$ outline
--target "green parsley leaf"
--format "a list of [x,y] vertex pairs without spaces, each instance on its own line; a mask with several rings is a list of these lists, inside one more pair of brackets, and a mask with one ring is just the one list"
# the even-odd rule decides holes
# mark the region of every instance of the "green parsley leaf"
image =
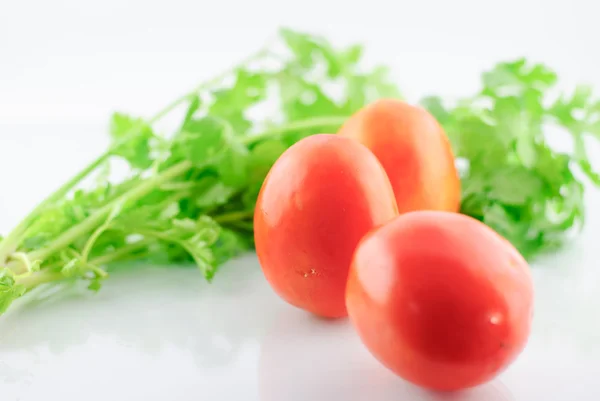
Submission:
[[153,161],[150,152],[151,147],[150,142],[154,136],[152,129],[147,123],[140,119],[135,119],[122,113],[116,113],[112,116],[110,132],[116,147],[113,150],[113,154],[120,156],[127,160],[133,168],[144,169],[150,167]]
[[228,122],[233,132],[237,135],[243,135],[249,130],[252,124],[246,114],[248,109],[264,99],[266,95],[268,79],[268,74],[262,73],[253,73],[243,69],[239,69],[236,73],[236,77],[234,85],[230,88],[217,91],[212,94],[216,98],[208,110],[209,115],[217,117]]
[[14,275],[9,269],[5,268],[0,268],[0,314],[4,313],[12,303],[15,300],[21,296],[26,292],[26,287],[17,283],[15,279]]
[[177,135],[173,144],[172,153],[178,155],[180,159],[191,161],[195,166],[202,167],[208,165],[223,156],[227,146],[227,126],[219,119],[212,117],[207,117],[197,120],[191,120],[184,126],[182,131]]
[[[544,65],[532,65],[522,59],[511,62],[500,63],[483,75],[483,89],[475,96],[459,100],[454,108],[444,107],[440,98],[428,97],[421,103],[433,113],[449,134],[456,156],[467,162],[468,167],[462,176],[463,196],[461,211],[483,221],[507,238],[528,258],[548,249],[555,249],[563,241],[565,232],[583,221],[584,213],[583,185],[571,169],[575,162],[596,185],[600,184],[598,172],[594,170],[586,153],[583,138],[597,120],[596,102],[587,88],[579,87],[570,98],[561,97],[548,109],[546,105],[549,91],[557,81],[556,75]],[[545,131],[547,124],[556,122],[563,126],[574,139],[574,151],[570,153],[550,147]]]

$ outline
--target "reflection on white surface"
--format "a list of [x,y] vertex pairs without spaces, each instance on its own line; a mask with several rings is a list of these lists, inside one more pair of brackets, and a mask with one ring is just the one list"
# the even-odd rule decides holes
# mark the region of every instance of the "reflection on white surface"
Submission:
[[[250,361],[245,355],[256,354],[257,346],[256,340],[260,319],[255,319],[264,299],[256,299],[266,292],[255,288],[259,281],[247,282],[250,266],[256,274],[256,264],[237,263],[224,273],[219,285],[208,287],[194,269],[155,270],[116,273],[111,283],[96,296],[74,289],[63,295],[46,299],[41,302],[30,300],[4,317],[0,325],[0,353],[4,366],[0,367],[0,375],[17,369],[28,372],[29,377],[18,374],[10,380],[0,379],[3,388],[13,389],[14,397],[19,392],[22,400],[37,399],[44,391],[69,398],[100,382],[107,384],[90,398],[132,399],[127,397],[156,396],[172,393],[191,394],[189,386],[203,388],[203,392],[214,386],[217,395],[230,388],[228,374],[247,369]],[[84,378],[79,376],[82,370],[87,372]],[[74,374],[78,379],[73,383]]]
[[0,320],[1,341],[0,346],[0,377],[3,399],[29,401],[50,393],[55,398],[75,399],[84,395],[89,400],[169,399],[190,400],[206,395],[215,400],[327,400],[342,396],[346,400],[431,400],[454,399],[468,401],[484,396],[487,401],[512,401],[510,393],[498,382],[450,398],[422,391],[400,380],[377,363],[363,347],[346,320],[327,321],[310,316],[285,304],[273,295],[261,276],[254,257],[250,256],[228,265],[214,285],[205,285],[193,269],[153,269],[116,273],[97,296],[75,289],[48,297],[41,293],[24,303]]
[[75,288],[49,296],[41,292],[31,297],[0,319],[0,386],[3,400],[36,401],[40,399],[90,400],[181,400],[316,401],[336,399],[351,401],[387,400],[468,401],[595,400],[600,394],[595,383],[600,352],[596,314],[600,300],[597,289],[600,269],[588,260],[592,249],[586,240],[534,268],[537,307],[532,338],[521,358],[495,381],[470,391],[443,395],[421,390],[399,379],[376,362],[362,345],[345,319],[332,321],[315,318],[282,302],[271,291],[261,274],[255,256],[249,255],[225,266],[212,285],[205,284],[194,268],[144,268],[116,271],[96,296]]
[[346,400],[373,400],[384,401],[407,400],[514,401],[513,397],[501,382],[496,381],[469,391],[453,394],[437,394],[420,389],[399,379],[372,358],[352,331],[347,320],[329,322],[297,312],[282,309],[261,342],[261,349],[259,363],[259,393],[261,401],[274,401],[287,400],[292,401],[341,399]]

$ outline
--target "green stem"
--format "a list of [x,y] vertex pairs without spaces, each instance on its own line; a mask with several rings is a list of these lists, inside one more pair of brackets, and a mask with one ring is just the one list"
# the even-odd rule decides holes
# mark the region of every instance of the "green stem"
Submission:
[[[139,254],[132,255],[132,252],[143,249],[149,245],[151,241],[145,240],[130,244],[111,253],[91,260],[89,263],[94,266],[99,266],[121,261],[132,259],[139,259],[139,258],[149,254],[148,252]],[[62,280],[68,278],[60,272],[52,270],[60,265],[58,263],[51,266],[48,266],[43,270],[39,272],[23,275],[17,278],[17,284],[24,285],[27,289],[30,290],[39,285]],[[104,270],[98,269],[97,274],[103,275],[107,274]]]
[[27,229],[31,223],[45,207],[63,197],[76,185],[80,182],[110,157],[110,151],[100,156],[52,194],[46,198],[33,209],[7,236],[0,244],[0,265],[4,264],[7,258],[17,247]]
[[25,268],[26,272],[30,272],[34,269],[31,268],[33,267],[31,262],[29,258],[26,253],[20,252],[16,252],[11,255],[12,259],[17,261],[21,263]]
[[146,250],[147,251],[134,254],[116,254],[106,255],[112,258],[105,257],[103,265],[106,265],[118,262],[137,261],[151,255],[152,254],[150,251]]
[[[98,266],[102,266],[112,262],[116,260],[120,260],[124,256],[130,256],[137,251],[146,248],[152,241],[145,239],[127,245],[119,248],[116,250],[107,254],[97,257],[87,262],[92,265]],[[64,265],[64,262],[56,262],[54,263],[43,266],[43,271],[50,271],[58,268]],[[136,254],[132,256],[140,256]]]
[[108,273],[104,270],[100,268],[97,266],[91,264],[87,264],[87,266],[97,277],[104,278],[108,277]]
[[166,183],[159,188],[163,191],[177,191],[188,190],[193,189],[193,188],[198,186],[198,183],[193,181],[179,181],[175,182],[172,182]]
[[105,223],[92,233],[92,234],[86,243],[82,252],[82,259],[83,263],[88,263],[89,255],[98,239],[109,227],[110,223]]
[[252,232],[253,232],[254,228],[253,226],[253,222],[249,221],[239,220],[238,221],[234,221],[223,223],[224,225],[234,229],[247,231]]
[[218,223],[223,223],[242,220],[253,217],[253,211],[242,210],[244,211],[238,211],[226,213],[213,217],[213,220]]
[[138,234],[145,236],[151,237],[162,240],[168,242],[175,243],[179,243],[181,242],[175,239],[174,239],[170,236],[159,231],[143,229],[144,230],[135,230],[135,233]]
[[109,215],[117,203],[131,202],[139,199],[146,195],[159,185],[182,174],[191,168],[192,164],[188,161],[184,161],[170,168],[162,173],[143,182],[120,197],[98,210],[83,221],[63,233],[49,245],[33,252],[29,255],[31,260],[43,260],[57,251],[71,243],[82,235],[86,234],[92,230],[104,219]]
[[28,291],[42,284],[56,281],[61,280],[66,278],[62,273],[48,270],[43,270],[43,271],[17,278],[17,284],[25,286]]
[[284,133],[297,130],[318,128],[331,127],[339,127],[349,118],[346,116],[327,116],[325,117],[318,117],[292,122],[283,126],[271,129],[255,135],[250,135],[244,138],[243,141],[247,146],[267,139],[275,138]]
[[[144,239],[125,246],[108,254],[92,259],[89,263],[99,266],[105,265],[121,259],[122,257],[126,256],[130,256],[136,251],[144,249],[150,245],[152,241],[147,239]],[[136,257],[140,257],[137,254]]]

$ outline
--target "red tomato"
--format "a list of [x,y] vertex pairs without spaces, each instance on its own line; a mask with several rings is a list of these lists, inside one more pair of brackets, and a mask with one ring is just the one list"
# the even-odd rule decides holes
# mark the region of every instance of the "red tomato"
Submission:
[[401,377],[420,386],[437,390],[455,390],[475,386],[490,380],[515,360],[525,346],[529,335],[533,309],[533,287],[527,263],[510,243],[482,223],[470,217],[454,213],[435,211],[420,211],[403,215],[382,227],[367,234],[358,246],[350,269],[346,297],[349,315],[363,342],[375,357]]
[[254,218],[256,251],[265,276],[277,294],[291,304],[323,317],[341,317],[347,315],[344,297],[347,275],[354,250],[359,241],[369,230],[397,216],[397,209],[392,189],[384,170],[376,158],[366,147],[350,139],[328,134],[320,134],[303,139],[284,152],[271,169],[264,182],[257,201]]
[[341,128],[339,134],[356,139],[370,149],[378,158],[384,167],[393,186],[400,213],[417,210],[434,210],[459,211],[461,195],[460,182],[454,162],[454,156],[445,132],[432,115],[423,108],[410,105],[402,101],[385,99],[372,103],[356,113]]

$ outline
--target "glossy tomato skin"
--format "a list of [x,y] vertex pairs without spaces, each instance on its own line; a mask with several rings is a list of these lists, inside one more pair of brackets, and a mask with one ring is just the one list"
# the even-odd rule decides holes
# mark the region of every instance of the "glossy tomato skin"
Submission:
[[533,286],[527,263],[510,243],[479,221],[460,214],[436,211],[420,211],[405,214],[366,235],[357,248],[349,274],[346,298],[349,315],[363,342],[376,358],[401,377],[417,385],[434,390],[457,390],[475,386],[490,380],[512,363],[525,347],[529,335],[533,309]]
[[360,239],[371,229],[390,220],[398,214],[391,185],[382,167],[373,154],[364,146],[352,140],[329,134],[320,134],[304,138],[284,152],[272,167],[263,184],[257,202],[254,218],[255,240],[256,250],[264,275],[276,293],[289,303],[320,316],[333,318],[347,315],[344,298],[347,275],[354,250]]
[[461,197],[460,180],[455,165],[454,156],[448,139],[443,129],[433,116],[423,108],[393,99],[382,99],[367,106],[353,115],[340,129],[339,134],[359,141],[369,148],[378,158],[384,167],[392,184],[400,213],[418,210],[439,210],[455,212],[459,210]]

